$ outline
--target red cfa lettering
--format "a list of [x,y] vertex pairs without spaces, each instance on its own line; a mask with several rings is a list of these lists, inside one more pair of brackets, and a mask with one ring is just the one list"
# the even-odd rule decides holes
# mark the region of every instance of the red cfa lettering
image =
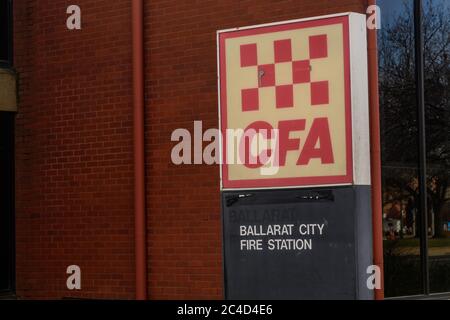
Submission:
[[[315,118],[312,123],[304,143],[303,144],[299,137],[292,137],[292,133],[305,131],[306,125],[306,119],[286,120],[281,120],[278,124],[279,135],[276,149],[279,157],[279,166],[285,166],[288,152],[298,152],[299,154],[296,165],[308,165],[312,159],[320,159],[322,164],[329,164],[334,163],[334,158],[330,132],[328,118],[323,117],[319,118]],[[245,134],[241,142],[241,154],[245,154],[245,158],[244,165],[250,168],[258,168],[265,164],[261,159],[261,153],[254,158],[250,150],[251,143],[256,134],[261,133],[270,133],[272,128],[270,124],[264,121],[255,121],[245,129]],[[264,150],[270,157],[272,150]],[[265,139],[271,139],[266,134]]]

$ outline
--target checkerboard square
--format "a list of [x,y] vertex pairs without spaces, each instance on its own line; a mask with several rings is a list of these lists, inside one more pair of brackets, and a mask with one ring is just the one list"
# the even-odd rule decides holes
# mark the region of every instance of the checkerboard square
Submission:
[[275,63],[292,61],[292,56],[291,41],[290,39],[286,39],[284,40],[280,40],[274,41],[274,55]]
[[279,108],[286,108],[293,107],[293,85],[283,85],[281,86],[276,86],[276,107]]
[[258,110],[259,108],[259,89],[257,88],[252,88],[248,89],[242,89],[241,91],[242,107],[242,111],[251,111]]
[[310,78],[311,69],[310,68],[310,61],[308,60],[301,60],[297,61],[293,61],[293,83],[308,83],[311,81]]
[[321,81],[319,82],[312,82],[311,85],[311,104],[314,105],[318,105],[329,104],[329,86],[328,81]]
[[240,61],[241,67],[256,66],[257,64],[257,47],[256,43],[252,44],[241,45],[240,48]]
[[328,35],[324,34],[323,35],[311,36],[309,38],[309,45],[310,59],[324,58],[328,56],[327,40],[327,36]]
[[267,65],[262,65],[258,66],[258,81],[259,87],[263,87],[274,86],[275,84],[275,65],[273,64],[265,64]]
[[275,84],[276,86],[281,85],[293,84],[292,77],[293,72],[292,69],[292,62],[285,62],[283,63],[279,63],[275,64]]

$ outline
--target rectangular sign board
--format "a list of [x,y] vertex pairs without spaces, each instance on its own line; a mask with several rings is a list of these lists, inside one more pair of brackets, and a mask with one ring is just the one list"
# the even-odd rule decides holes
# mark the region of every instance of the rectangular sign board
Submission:
[[367,267],[372,264],[372,251],[370,194],[368,186],[342,186],[331,189],[322,188],[295,190],[257,190],[243,195],[237,191],[229,191],[222,194],[223,211],[226,299],[373,299],[373,293],[367,286]]
[[219,103],[221,133],[221,177],[225,289],[227,299],[373,299],[373,291],[367,287],[367,269],[372,263],[372,231],[368,103],[366,25],[365,14],[345,13],[335,15],[218,31]]
[[219,100],[220,126],[222,134],[221,159],[221,189],[257,189],[338,185],[369,184],[369,155],[367,79],[367,56],[365,20],[363,15],[351,13],[219,31],[218,36]]

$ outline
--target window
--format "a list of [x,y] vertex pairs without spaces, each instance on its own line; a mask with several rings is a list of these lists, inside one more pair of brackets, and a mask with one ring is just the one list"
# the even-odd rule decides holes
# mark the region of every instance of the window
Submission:
[[[15,114],[11,112],[0,111],[0,295],[13,293],[15,289],[15,235],[14,231],[15,227],[14,210],[14,120]],[[12,0],[0,0],[0,67],[5,67],[7,68],[12,66]]]
[[[443,0],[423,1],[422,9],[423,55],[423,67],[415,55],[418,49],[417,37],[419,28],[415,27],[414,8],[414,0],[378,0],[382,16],[382,27],[378,34],[379,56],[379,75],[382,155],[384,263],[385,275],[385,297],[450,292],[450,85],[450,19],[450,2]],[[423,72],[424,78],[424,105],[415,97],[421,88],[416,79],[416,70]],[[426,228],[421,222],[426,220]],[[422,187],[420,181],[426,181]]]
[[12,0],[0,0],[0,65],[5,66],[12,66],[12,5]]
[[15,271],[14,264],[15,240],[14,229],[15,225],[14,216],[14,120],[15,114],[11,112],[0,112],[0,295],[5,293],[9,294],[14,292],[14,278]]

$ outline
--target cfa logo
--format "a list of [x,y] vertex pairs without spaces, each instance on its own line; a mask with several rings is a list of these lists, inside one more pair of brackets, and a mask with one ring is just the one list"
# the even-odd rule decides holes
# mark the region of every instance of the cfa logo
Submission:
[[[286,110],[295,110],[296,105],[294,95],[298,92],[306,90],[309,95],[308,103],[312,106],[326,106],[330,105],[329,80],[313,78],[312,70],[315,63],[324,63],[328,57],[328,34],[319,34],[308,36],[309,49],[306,56],[301,59],[296,56],[294,39],[289,38],[276,40],[271,43],[272,49],[263,51],[267,44],[262,42],[245,44],[240,45],[240,66],[243,77],[254,72],[253,78],[247,76],[246,81],[249,85],[241,89],[241,117],[255,118],[257,113],[261,119],[273,119],[278,117],[275,113],[286,114]],[[253,130],[258,134],[262,129],[264,138],[265,134],[274,130],[273,124],[279,131],[279,140],[275,147],[275,153],[279,158],[276,164],[282,167],[286,165],[287,151],[298,151],[296,165],[306,165],[314,158],[319,158],[322,164],[334,163],[328,117],[313,118],[279,119],[277,123],[261,120],[254,121],[247,125],[243,132]],[[261,150],[256,154],[252,154],[252,138],[256,136],[252,134],[244,149],[247,153],[245,159],[257,158],[256,164],[244,162],[245,167],[252,168],[263,166],[264,162],[259,160],[259,153],[267,150]],[[261,108],[265,101],[272,101],[276,111],[269,112]],[[299,131],[306,131],[304,143],[301,147],[299,138],[291,138]],[[268,51],[272,51],[273,59],[269,64],[265,58]],[[273,94],[275,98],[269,99],[265,96]],[[273,110],[272,105],[264,107]]]
[[[341,15],[312,20],[302,20],[230,30],[218,30],[218,39],[220,122],[222,131],[241,130],[244,134],[237,142],[224,134],[221,151],[224,159],[239,153],[244,162],[230,165],[224,163],[221,167],[223,188],[314,185],[351,182],[351,135],[350,30],[358,30],[349,26],[359,22],[364,29],[366,22],[365,16],[349,15]],[[268,168],[271,177],[263,177],[262,168]]]

